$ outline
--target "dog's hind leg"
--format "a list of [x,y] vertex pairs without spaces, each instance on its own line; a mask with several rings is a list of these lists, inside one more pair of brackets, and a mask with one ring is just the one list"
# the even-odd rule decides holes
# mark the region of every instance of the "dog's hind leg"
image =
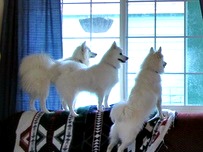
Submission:
[[31,97],[29,102],[30,106],[30,110],[33,111],[37,111],[35,107],[35,98]]
[[42,97],[41,99],[40,97],[40,106],[42,111],[46,113],[49,113],[49,111],[46,107],[46,97]]
[[65,101],[63,99],[62,102],[62,108],[66,111],[68,111],[67,105]]
[[114,124],[111,128],[110,133],[110,142],[107,148],[107,151],[105,152],[111,152],[115,145],[119,142],[119,138]]
[[164,117],[162,111],[162,101],[161,97],[160,97],[157,102],[157,107],[159,114],[160,118],[163,119]]
[[110,143],[107,148],[107,151],[105,152],[111,152],[114,147],[118,142],[118,139],[112,138],[111,137]]
[[73,107],[73,104],[69,102],[68,101],[68,105],[70,113],[72,116],[77,117],[79,115],[74,111]]
[[46,112],[44,113],[49,113],[48,109],[46,107],[46,100],[49,94],[50,80],[48,79],[47,81],[45,78],[41,86],[42,88],[41,87],[41,92],[38,93],[40,98],[40,105],[41,111]]
[[128,146],[132,144],[134,141],[136,137],[136,136],[134,135],[138,133],[131,131],[133,130],[130,130],[128,131],[123,134],[125,136],[122,136],[121,140],[121,144],[118,148],[117,152],[123,152],[127,147],[128,149]]
[[119,146],[117,152],[123,152],[132,142],[132,140],[128,140],[126,141],[122,141],[121,145]]

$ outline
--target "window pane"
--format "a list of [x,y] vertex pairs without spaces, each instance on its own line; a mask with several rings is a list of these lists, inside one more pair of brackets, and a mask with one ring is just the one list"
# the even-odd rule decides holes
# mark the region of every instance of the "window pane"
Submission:
[[188,74],[186,78],[187,78],[187,83],[186,81],[187,87],[187,105],[201,105],[202,107],[203,103],[203,92],[202,94],[203,86],[203,77],[202,75]]
[[137,75],[138,74],[128,74],[128,89],[127,87],[128,91],[127,89],[128,95],[127,94],[128,98],[131,92],[131,88],[132,89],[135,83],[135,79]]
[[90,46],[91,50],[97,53],[97,55],[95,59],[94,58],[94,62],[89,62],[92,63],[91,65],[98,63],[99,63],[104,54],[107,52],[113,43],[115,41],[118,46],[119,46],[119,38],[110,39],[109,37],[109,39],[105,38],[106,39],[92,39],[90,42]]
[[[175,74],[163,74],[161,75],[162,79],[162,104],[165,105],[178,105],[176,106],[184,105],[184,77],[183,75]],[[130,94],[131,90],[134,85],[135,81],[135,76],[136,78],[137,74],[129,74],[128,77],[128,97]]]
[[184,38],[157,38],[157,45],[156,43],[157,50],[161,45],[163,53],[165,62],[167,62],[167,67],[166,65],[165,72],[168,73],[184,73]]
[[83,2],[87,3],[88,2],[89,4],[90,0],[60,0],[64,3],[85,3]]
[[[90,10],[90,5],[88,4],[64,4],[63,7],[63,38],[70,37],[74,38],[77,37],[89,37],[90,35],[90,34],[85,32],[81,26],[79,20],[83,18],[86,18],[90,16],[89,14]],[[83,10],[84,14],[83,13],[82,15],[80,10]]]
[[178,74],[163,74],[162,77],[162,104],[165,105],[184,105],[184,75]]
[[[94,105],[98,105],[98,101],[97,96],[91,93],[87,92],[80,92],[77,97],[76,99],[76,103],[75,108],[78,108],[83,106]],[[109,96],[108,105],[109,105],[120,102],[120,87],[119,83],[117,83],[112,89]]]
[[[95,37],[119,37],[120,27],[120,8],[119,4],[114,4],[116,3],[111,4],[105,3],[107,4],[93,4],[92,9],[93,18],[97,18],[96,20],[92,22],[92,36]],[[95,31],[97,32],[94,32],[94,29],[99,29]],[[101,31],[101,32],[99,31],[100,29]]]
[[128,32],[129,36],[150,36],[154,35],[154,3],[150,2],[146,2],[140,3],[142,2],[139,2],[135,3],[129,3],[128,8]]
[[97,2],[109,2],[107,3],[116,2],[120,2],[120,0],[60,0],[64,3],[89,3],[94,2],[92,3]]
[[[90,4],[88,3],[83,3],[85,4],[81,3],[83,4],[79,3],[78,4],[76,3],[72,4],[63,4],[63,8],[62,13],[63,13],[63,17],[66,16],[64,17],[71,15],[71,16],[74,15],[85,15],[89,16],[90,14]],[[82,10],[83,12],[80,11]]]
[[109,2],[107,3],[116,2],[120,2],[120,0],[92,0],[93,4],[95,2]]
[[91,59],[90,60],[90,65],[92,65],[98,63],[103,56],[106,52],[111,46],[114,41],[116,42],[119,47],[119,41],[118,37],[117,39],[113,38],[115,39],[94,39],[90,41],[90,39],[63,39],[63,58],[65,58],[70,57],[76,48],[78,46],[84,42],[85,41],[86,41],[86,45],[90,48],[90,50],[98,54],[97,55],[95,58]]
[[[163,99],[163,105],[203,105],[203,97],[202,93],[203,87],[203,42],[203,22],[199,4],[199,0],[181,0],[177,1],[159,0],[128,0],[127,3],[127,33],[123,33],[127,38],[127,40],[121,40],[128,43],[123,45],[127,47],[126,53],[127,52],[129,59],[127,63],[127,73],[124,73],[124,80],[127,80],[127,84],[120,85],[121,81],[114,88],[111,93],[109,101],[110,104],[120,101],[120,90],[120,86],[126,86],[127,90],[121,88],[123,92],[129,95],[132,87],[134,86],[135,77],[140,68],[140,65],[148,53],[151,47],[155,47],[157,49],[161,46],[163,51],[164,59],[167,63],[165,70],[165,74],[162,75]],[[104,54],[110,47],[115,39],[118,45],[120,41],[120,14],[121,13],[119,0],[107,0],[103,1],[99,0],[63,0],[64,3],[68,3],[63,5],[63,37],[64,57],[69,57],[77,46],[86,40],[88,45],[92,51],[98,54],[96,58],[90,60],[90,65],[93,65],[99,62]],[[83,93],[78,99],[78,106],[85,104],[97,104],[97,98],[93,95]],[[81,25],[80,20],[90,18],[90,20],[85,23],[88,31]],[[110,19],[110,23],[104,24],[102,20],[98,20],[98,18]],[[88,103],[84,103],[84,98],[89,99]],[[106,26],[110,25],[108,29],[105,32]]]
[[179,36],[184,35],[184,2],[157,2],[157,17],[156,15],[157,23],[157,36]]
[[201,35],[202,37],[203,33],[203,25],[202,16],[199,3],[200,4],[199,0],[189,0],[191,1],[187,1],[186,6],[186,25],[187,29],[186,32],[187,36],[196,36]]
[[151,47],[153,47],[154,43],[154,39],[152,38],[129,38],[128,41],[128,58],[129,56],[128,64],[128,73],[134,73],[139,71],[140,67],[141,64],[146,56],[149,52]]
[[[119,13],[120,9],[119,4],[93,4],[92,7],[92,15],[90,15],[91,12],[90,8],[91,10],[90,4],[64,4],[63,7],[63,37],[119,37],[120,25],[120,17]],[[80,11],[83,10],[83,12]]]
[[129,2],[133,1],[134,2],[146,1],[147,2],[154,2],[156,0],[128,0]]
[[[63,39],[63,58],[67,58],[71,56],[72,56],[73,53],[77,46],[78,47],[80,45],[85,41],[86,41],[86,44],[89,48],[90,46],[90,44],[88,39]],[[90,47],[91,51],[92,51],[96,53],[97,53],[96,50],[92,50]]]
[[186,68],[187,72],[195,72],[200,73],[198,72],[203,72],[203,42],[202,38],[189,38],[185,40],[187,40],[186,47],[187,45],[186,56]]

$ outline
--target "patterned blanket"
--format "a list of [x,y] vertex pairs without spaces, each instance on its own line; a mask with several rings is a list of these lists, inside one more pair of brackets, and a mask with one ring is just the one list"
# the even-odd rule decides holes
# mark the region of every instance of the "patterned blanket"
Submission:
[[[40,112],[33,112],[29,111],[23,112],[20,118],[16,132],[16,139],[14,149],[15,152],[70,152],[105,152],[108,145],[108,139],[110,128],[112,123],[109,117],[110,108],[102,112],[97,111],[96,106],[88,106],[86,107],[80,108],[76,111],[80,116],[75,118],[70,115],[69,116],[69,112],[63,111],[59,111],[47,114]],[[138,135],[134,143],[128,147],[129,148],[124,151],[129,152],[135,152],[135,146],[136,148],[136,152],[152,152],[156,150],[162,142],[164,137],[172,123],[175,117],[175,111],[165,110],[164,112],[165,116],[165,120],[160,120],[159,117],[154,114],[150,117],[152,118],[144,124],[143,128]],[[116,146],[112,151],[117,151]]]

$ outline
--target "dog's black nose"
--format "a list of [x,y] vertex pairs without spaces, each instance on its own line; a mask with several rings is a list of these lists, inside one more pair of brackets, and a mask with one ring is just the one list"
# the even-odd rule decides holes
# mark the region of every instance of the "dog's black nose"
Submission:
[[167,64],[165,61],[163,65],[165,67]]

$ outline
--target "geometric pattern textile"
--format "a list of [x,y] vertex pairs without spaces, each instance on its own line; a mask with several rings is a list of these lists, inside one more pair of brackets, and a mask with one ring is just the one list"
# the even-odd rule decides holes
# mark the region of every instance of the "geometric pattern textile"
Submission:
[[[77,109],[79,116],[74,118],[70,115],[68,111],[56,111],[49,113],[27,111],[23,112],[19,119],[16,131],[16,137],[14,149],[14,152],[105,152],[107,147],[109,143],[109,134],[112,123],[109,116],[111,108],[108,108],[101,112],[97,110],[97,106],[88,106]],[[138,135],[133,146],[131,145],[128,147],[135,147],[126,149],[125,152],[152,152],[156,150],[163,140],[164,136],[172,123],[175,116],[172,111],[165,111],[165,120],[160,120],[160,118],[155,114],[144,124],[143,128]],[[117,152],[116,145],[112,152]]]

